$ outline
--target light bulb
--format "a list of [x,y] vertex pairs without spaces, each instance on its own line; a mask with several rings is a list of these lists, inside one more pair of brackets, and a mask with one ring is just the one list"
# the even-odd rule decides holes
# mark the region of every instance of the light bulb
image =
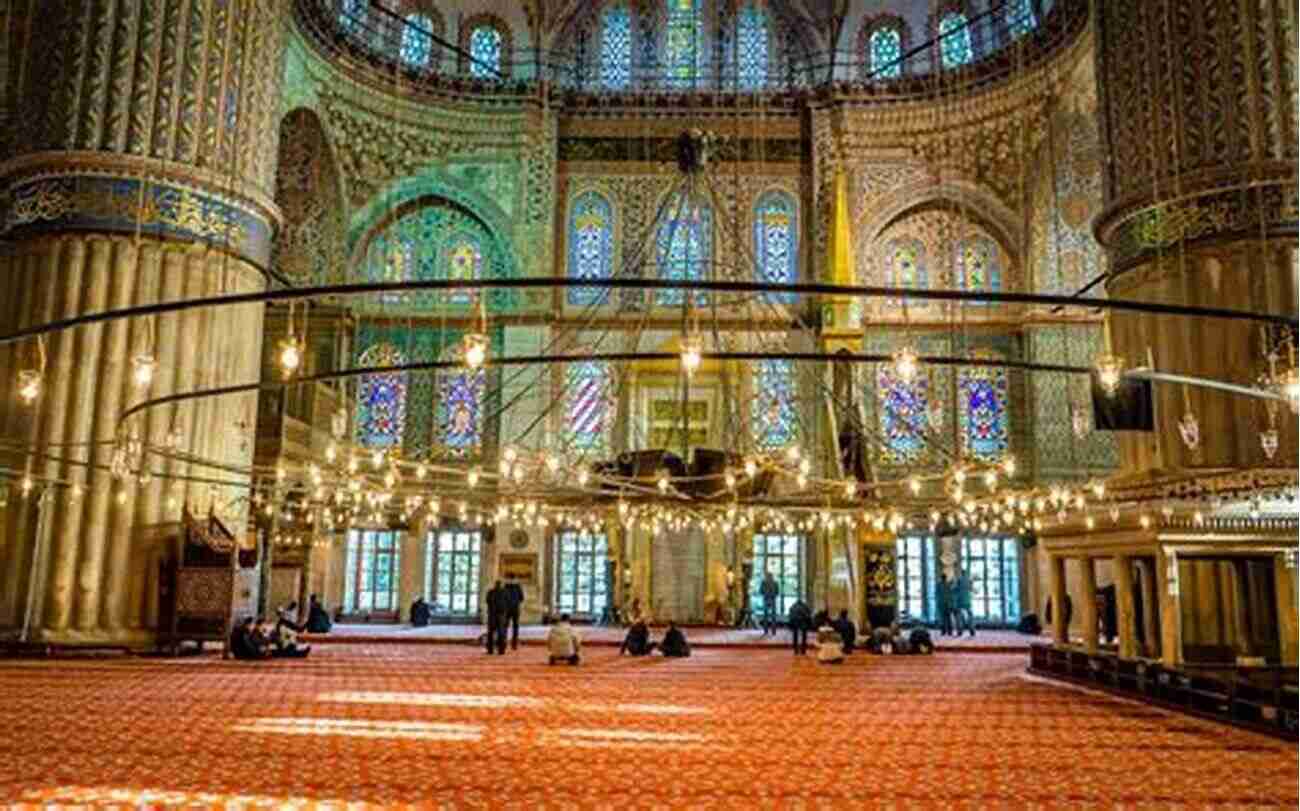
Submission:
[[725,488],[729,490],[734,489],[736,482],[735,474],[729,469],[724,473],[724,482]]
[[577,478],[579,487],[586,487],[589,481],[590,477],[589,471],[584,467],[578,469]]
[[1009,478],[1015,475],[1017,468],[1017,464],[1014,456],[1009,454],[1002,459],[1002,467],[1003,471]]
[[332,463],[336,460],[337,454],[337,450],[334,443],[330,442],[327,446],[325,452],[326,461]]
[[658,478],[657,485],[661,493],[667,493],[670,486],[670,481],[668,475],[662,472]]
[[1293,366],[1278,375],[1275,384],[1275,391],[1286,400],[1293,414],[1300,413],[1300,370]]
[[471,369],[479,369],[487,362],[489,343],[487,336],[481,333],[467,333],[462,340],[463,356],[465,365]]
[[384,451],[378,449],[372,452],[371,461],[372,467],[376,470],[380,469],[384,462]]
[[1270,428],[1260,433],[1260,443],[1265,456],[1268,460],[1272,460],[1278,451],[1279,445],[1279,432],[1274,428]]
[[1118,391],[1124,372],[1124,362],[1121,357],[1111,354],[1101,354],[1094,362],[1098,383],[1107,396],[1114,396]]
[[894,375],[905,384],[909,384],[914,381],[919,371],[920,362],[917,353],[909,346],[904,346],[894,353],[892,360]]
[[844,494],[846,499],[852,499],[856,497],[857,491],[857,486],[856,482],[850,481],[844,482]]
[[689,336],[682,339],[680,356],[682,369],[688,376],[694,374],[699,368],[702,362],[702,340],[697,336]]
[[919,477],[915,476],[910,477],[908,485],[913,496],[919,495],[922,488],[922,483]]
[[479,482],[480,476],[479,468],[475,467],[468,470],[466,479],[468,487],[475,488]]
[[953,469],[952,477],[954,482],[959,486],[963,486],[967,478],[965,468],[959,467]]
[[132,362],[133,366],[132,381],[138,388],[148,388],[153,381],[156,364],[153,356],[147,353],[143,353],[134,357]]
[[1199,422],[1194,414],[1188,411],[1177,424],[1178,431],[1181,439],[1189,451],[1194,451],[1199,447],[1200,437],[1200,429]]
[[811,461],[804,457],[799,464],[799,472],[805,476],[811,473]]
[[300,367],[302,359],[302,349],[300,344],[291,333],[287,338],[279,343],[279,358],[282,374],[285,378],[292,377]]
[[518,456],[517,450],[512,446],[507,446],[502,454],[508,463],[514,463]]
[[418,480],[423,480],[427,477],[428,471],[426,464],[422,462],[416,466],[416,476]]
[[984,484],[989,489],[995,488],[997,484],[997,474],[996,470],[990,469],[984,473]]
[[545,461],[545,465],[548,471],[553,475],[557,473],[561,465],[561,460],[557,454],[547,454]]
[[18,377],[18,386],[17,391],[19,396],[24,403],[30,405],[40,396],[42,385],[42,376],[40,370],[30,369],[19,370]]
[[806,474],[801,471],[797,477],[797,485],[799,489],[805,489],[808,484],[808,478]]
[[1090,515],[1085,518],[1085,523],[1088,530],[1093,530],[1095,527],[1095,519]]
[[792,465],[798,462],[801,456],[801,451],[799,446],[796,444],[787,448],[786,453],[787,458]]
[[1151,528],[1151,520],[1150,516],[1144,513],[1140,517],[1139,522],[1141,527],[1145,530]]
[[1092,483],[1091,488],[1094,495],[1098,500],[1105,496],[1106,489],[1104,481],[1097,480]]
[[745,461],[744,468],[746,477],[752,479],[756,477],[758,470],[758,465],[756,459],[750,458]]

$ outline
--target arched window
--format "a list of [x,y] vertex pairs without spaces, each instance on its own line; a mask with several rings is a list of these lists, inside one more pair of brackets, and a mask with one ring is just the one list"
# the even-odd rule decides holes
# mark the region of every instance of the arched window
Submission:
[[[458,367],[439,371],[438,376],[436,412],[438,445],[442,455],[455,458],[463,458],[478,455],[482,441],[482,410],[486,381],[486,371],[482,369],[472,370]],[[453,351],[450,359],[456,359]]]
[[796,418],[794,374],[793,360],[763,360],[757,362],[754,368],[753,384],[753,397],[751,401],[751,419],[755,444],[762,449],[784,448],[794,440],[796,431]]
[[[361,446],[379,448],[400,448],[403,441],[406,419],[407,372],[387,372],[365,375],[358,388],[356,412],[357,441]],[[405,360],[401,352],[389,342],[372,345],[361,354],[358,362],[360,367],[386,367],[403,365]]]
[[924,245],[917,239],[895,239],[886,243],[884,254],[886,265],[884,277],[888,286],[912,289],[925,289],[928,285],[927,263]]
[[997,461],[1005,455],[1008,449],[1007,375],[1005,369],[996,367],[967,367],[959,373],[959,410],[965,455],[980,461]]
[[600,80],[603,87],[610,90],[619,90],[629,88],[631,81],[632,46],[632,17],[629,9],[623,2],[608,7],[602,12],[601,25],[600,56]]
[[929,418],[929,378],[923,371],[910,383],[906,383],[896,377],[890,364],[883,364],[878,367],[876,385],[878,423],[881,440],[880,452],[882,460],[891,464],[903,464],[913,462],[920,458],[926,446],[925,433]]
[[[795,202],[789,194],[782,192],[769,192],[760,198],[755,210],[754,233],[754,254],[757,264],[757,281],[788,285],[797,282],[797,218]],[[764,295],[768,301],[779,303],[793,303],[797,297],[792,293],[769,292]]]
[[[984,235],[961,241],[958,245],[956,261],[958,282],[963,290],[995,292],[1001,290],[1001,265],[999,249],[994,241]],[[987,305],[989,302],[969,302],[970,304]]]
[[966,15],[956,11],[949,11],[940,18],[938,28],[940,53],[942,67],[946,69],[954,68],[971,63],[974,56],[970,29]]
[[502,33],[497,27],[487,24],[481,24],[471,29],[468,50],[471,58],[469,62],[469,73],[476,78],[491,79],[499,79],[503,72],[503,62],[504,40]]
[[737,20],[736,39],[736,62],[738,73],[738,85],[741,90],[756,90],[764,88],[768,84],[770,73],[770,27],[767,12],[758,8],[752,0],[740,9]]
[[406,17],[401,36],[400,57],[405,64],[418,68],[428,67],[431,59],[433,42],[432,38],[433,22],[426,14],[413,14]]
[[898,27],[882,27],[876,29],[869,37],[867,58],[869,77],[874,80],[887,79],[900,77],[903,71],[902,58],[902,36]]
[[702,76],[703,59],[705,54],[703,23],[699,0],[664,0],[667,4],[667,16],[664,34],[663,61],[666,82],[670,88],[692,88]]
[[1007,28],[1012,37],[1020,37],[1031,33],[1038,26],[1038,21],[1034,11],[1032,0],[1009,0],[1006,4],[1006,20]]
[[[594,279],[610,279],[613,272],[613,215],[612,206],[606,198],[598,192],[589,191],[581,194],[574,200],[570,214],[568,238],[568,274],[569,278]],[[568,289],[567,300],[570,305],[583,306],[601,301],[603,290],[595,287],[574,287]]]
[[[483,275],[483,250],[477,237],[469,234],[459,234],[447,242],[443,264],[446,269],[446,278],[450,280],[474,280],[481,279]],[[458,305],[472,304],[476,299],[477,291],[463,290],[448,290],[445,299],[446,303]]]
[[365,28],[366,17],[369,0],[342,0],[339,10],[339,22],[344,31],[350,34],[359,34],[364,32]]
[[[660,279],[687,280],[700,280],[706,278],[711,262],[711,216],[708,208],[685,204],[680,200],[674,205],[673,214],[661,223],[657,237],[657,266]],[[685,291],[681,289],[665,289],[656,292],[656,303],[660,306],[680,306],[684,301]],[[697,292],[693,303],[700,305],[707,303],[707,293]]]
[[613,390],[611,369],[609,363],[597,361],[584,361],[567,364],[565,387],[566,402],[565,417],[565,431],[569,446],[578,451],[604,451],[608,445],[609,430],[612,426],[613,408]]

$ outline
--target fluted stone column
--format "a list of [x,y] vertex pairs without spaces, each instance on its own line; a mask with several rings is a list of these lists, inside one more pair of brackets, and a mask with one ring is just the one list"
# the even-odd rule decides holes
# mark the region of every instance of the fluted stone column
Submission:
[[[1097,70],[1101,123],[1110,158],[1105,173],[1105,210],[1096,223],[1097,236],[1110,253],[1112,275],[1107,286],[1112,297],[1296,315],[1297,215],[1296,6],[1293,0],[1102,0],[1097,17]],[[1142,473],[1159,469],[1209,469],[1267,464],[1257,436],[1265,422],[1259,403],[1199,389],[1189,393],[1190,407],[1202,426],[1202,448],[1188,452],[1179,439],[1175,422],[1188,410],[1180,388],[1159,385],[1156,401],[1158,427],[1154,435],[1128,436],[1121,440],[1121,462],[1126,473]],[[1110,322],[1113,349],[1131,366],[1145,365],[1149,348],[1159,369],[1248,384],[1265,368],[1259,326],[1248,323],[1113,313]],[[1284,413],[1279,421],[1282,448],[1272,465],[1295,468],[1297,423]]]
[[[55,0],[20,4],[8,21],[12,31],[37,31],[39,36],[8,36],[24,50],[9,55],[9,93],[17,100],[19,128],[8,134],[0,176],[4,207],[0,232],[9,245],[0,257],[0,331],[7,332],[59,318],[150,303],[262,290],[277,215],[273,200],[285,0]],[[34,511],[19,508],[0,513],[0,628],[20,628],[29,601],[37,606],[30,638],[43,641],[148,644],[158,619],[157,574],[165,537],[175,534],[182,502],[203,513],[213,497],[230,498],[233,487],[199,482],[116,485],[107,473],[122,410],[146,397],[259,379],[263,307],[246,305],[91,325],[49,336],[43,394],[33,408],[9,395],[17,370],[29,364],[31,344],[0,349],[0,432],[5,466],[21,468],[31,457],[36,476],[64,484],[56,487],[45,548],[36,546]],[[171,431],[179,432],[182,451],[216,463],[239,466],[250,463],[256,397],[237,396],[151,409],[126,426],[151,445],[162,446]],[[152,332],[157,372],[147,393],[130,384],[131,360]],[[192,462],[153,459],[150,469],[226,482],[239,481],[239,475]],[[79,499],[70,484],[86,488]]]

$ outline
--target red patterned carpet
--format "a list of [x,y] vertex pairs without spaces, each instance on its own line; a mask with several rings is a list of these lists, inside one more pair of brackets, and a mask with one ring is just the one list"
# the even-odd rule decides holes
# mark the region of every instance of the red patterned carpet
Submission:
[[705,649],[685,661],[621,658],[609,648],[594,648],[582,668],[546,667],[537,647],[499,658],[460,646],[328,645],[304,662],[238,663],[213,659],[0,661],[0,802],[36,805],[207,806],[363,802],[457,808],[1031,808],[1297,807],[1296,748],[1264,737],[1038,681],[1025,676],[1023,654],[876,658],[858,655],[837,668],[772,650]]

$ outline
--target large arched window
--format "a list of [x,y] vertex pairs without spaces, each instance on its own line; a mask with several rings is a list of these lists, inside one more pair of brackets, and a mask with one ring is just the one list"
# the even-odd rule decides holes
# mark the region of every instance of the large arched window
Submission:
[[927,265],[925,247],[918,239],[910,238],[893,239],[886,243],[884,253],[886,263],[884,276],[888,286],[911,289],[925,289],[928,285]]
[[[448,280],[477,280],[483,277],[483,260],[484,256],[482,246],[476,235],[470,234],[459,234],[448,241],[443,260]],[[473,303],[477,294],[475,290],[448,290],[445,300],[448,304],[465,305]]]
[[961,422],[964,450],[967,457],[982,461],[997,461],[1007,453],[1009,439],[1007,397],[1008,383],[1005,369],[996,367],[967,367],[959,373],[959,417]]
[[[711,218],[709,208],[685,203],[679,199],[674,205],[673,213],[661,223],[656,241],[657,265],[660,279],[699,281],[707,277],[712,255]],[[656,292],[656,304],[660,306],[680,306],[684,301],[685,291],[681,289],[665,289]],[[698,306],[707,303],[707,293],[696,292],[694,301]]]
[[[436,423],[437,446],[443,456],[461,458],[477,456],[481,448],[483,432],[483,416],[482,412],[486,381],[486,373],[484,369],[470,370],[459,366],[438,371],[437,380]],[[456,359],[453,351],[447,359]]]
[[942,67],[948,69],[963,66],[973,61],[974,55],[971,33],[967,16],[960,11],[948,11],[940,18],[937,28],[939,39],[939,49]]
[[[797,218],[795,201],[788,193],[775,191],[764,194],[759,200],[755,209],[754,234],[754,254],[757,264],[757,281],[788,285],[797,282]],[[791,303],[795,301],[795,294],[769,292],[764,295],[767,301]]]
[[752,430],[756,446],[762,449],[774,449],[788,446],[795,439],[797,419],[795,400],[794,368],[792,361],[775,359],[758,361],[754,368],[751,408]]
[[890,364],[883,364],[878,367],[876,383],[878,422],[881,441],[880,452],[882,460],[891,464],[902,464],[914,462],[920,458],[926,446],[925,433],[929,417],[929,377],[923,371],[909,384],[896,377]]
[[902,35],[897,27],[879,27],[868,38],[867,62],[870,79],[883,79],[896,78],[902,76]]
[[[571,207],[568,234],[568,277],[579,279],[608,279],[612,277],[614,257],[613,209],[606,197],[596,191],[587,191],[576,197]],[[596,287],[573,287],[568,289],[567,300],[570,305],[583,306],[601,301],[603,291]]]
[[467,67],[470,75],[476,78],[487,79],[500,79],[507,75],[509,68],[509,39],[503,24],[490,15],[482,15],[466,21],[463,30],[468,31],[467,35],[462,35],[461,45],[464,51],[468,53]]
[[705,52],[703,16],[701,12],[701,0],[666,0],[667,10],[662,60],[667,86],[677,88],[692,88],[702,78]]
[[768,84],[770,77],[770,25],[767,12],[759,7],[751,0],[739,10],[736,25],[736,63],[738,87],[742,90],[760,90]]
[[609,430],[612,426],[613,410],[613,385],[611,369],[609,363],[597,361],[582,361],[567,364],[565,386],[566,407],[564,432],[571,448],[578,451],[602,452],[608,448]]
[[1007,29],[1012,37],[1020,37],[1031,33],[1039,25],[1033,6],[1033,0],[1007,0],[1005,8]]
[[[358,443],[364,447],[385,448],[401,448],[406,422],[407,372],[387,372],[365,375],[358,388],[356,411],[356,430]],[[404,355],[392,344],[385,342],[370,347],[358,358],[361,367],[380,367],[399,366],[405,363]]]
[[411,67],[420,68],[427,68],[431,62],[433,42],[432,35],[434,28],[433,20],[425,14],[413,14],[406,17],[401,36],[400,55],[403,62]]
[[632,47],[633,39],[632,16],[628,6],[621,2],[606,7],[601,16],[600,55],[600,81],[603,88],[611,90],[620,90],[629,88],[631,81]]
[[[956,266],[958,283],[963,290],[975,292],[981,291],[996,292],[1001,290],[1002,272],[1000,252],[996,243],[986,236],[977,236],[960,241],[957,247]],[[986,305],[989,302],[967,302],[971,304]]]

